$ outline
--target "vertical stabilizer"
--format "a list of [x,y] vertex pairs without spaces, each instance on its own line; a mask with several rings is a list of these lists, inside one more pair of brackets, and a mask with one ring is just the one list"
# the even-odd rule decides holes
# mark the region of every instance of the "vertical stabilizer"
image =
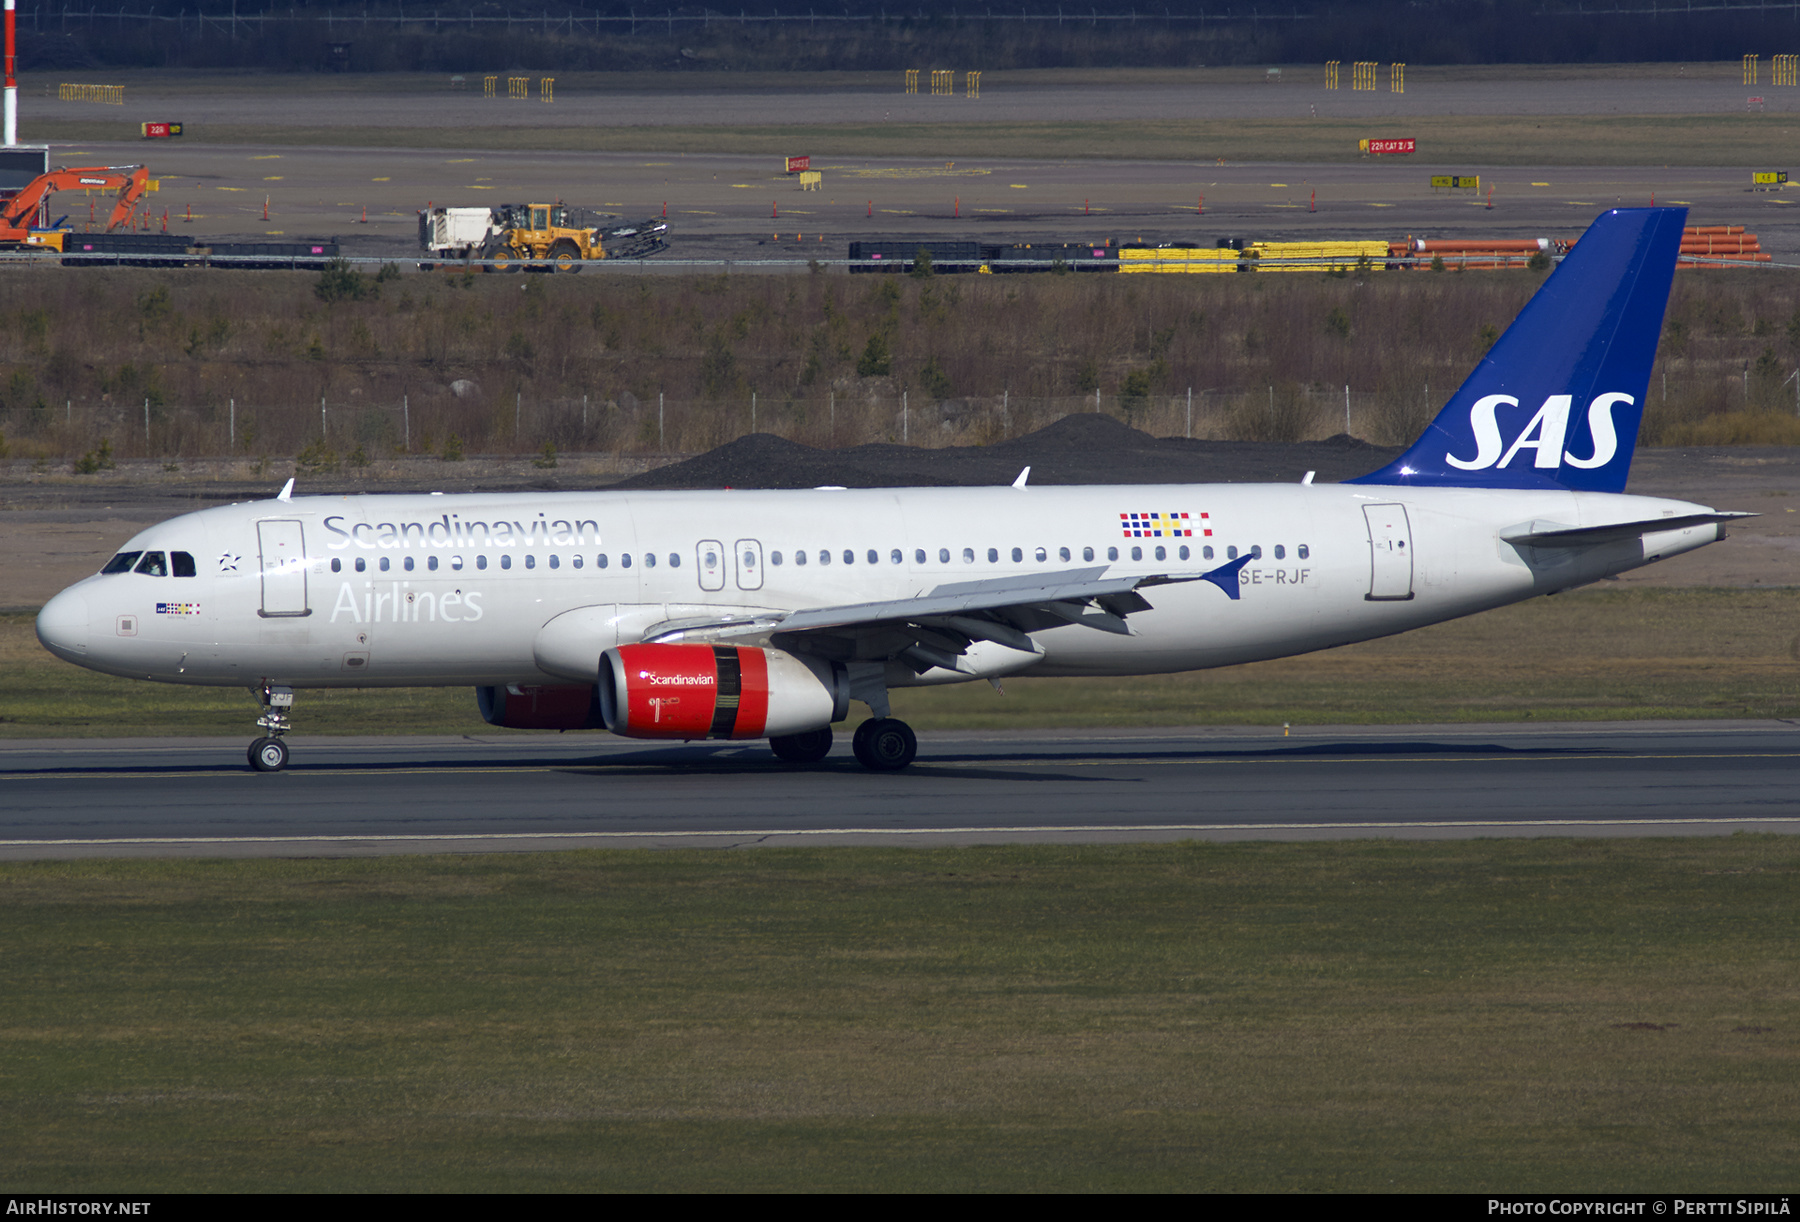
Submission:
[[1625,489],[1686,216],[1686,209],[1612,210],[1597,219],[1412,447],[1388,467],[1348,482],[1360,484],[1563,489],[1617,493]]

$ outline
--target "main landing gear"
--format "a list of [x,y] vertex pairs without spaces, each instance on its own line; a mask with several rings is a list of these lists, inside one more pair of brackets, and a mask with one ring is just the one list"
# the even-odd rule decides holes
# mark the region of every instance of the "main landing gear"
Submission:
[[[917,738],[907,723],[891,717],[875,717],[865,721],[854,732],[852,747],[858,761],[873,772],[897,771],[911,764],[917,755]],[[833,732],[828,728],[769,739],[770,748],[779,759],[795,764],[814,764],[825,759],[833,744]]]
[[260,690],[262,713],[256,724],[269,732],[266,736],[257,738],[248,748],[248,761],[253,770],[260,772],[276,772],[285,769],[290,754],[282,737],[292,729],[289,713],[294,701],[293,689],[265,683]]
[[872,771],[898,771],[912,763],[917,753],[917,741],[913,730],[903,721],[890,717],[874,717],[859,725],[852,739],[853,750],[859,762]]

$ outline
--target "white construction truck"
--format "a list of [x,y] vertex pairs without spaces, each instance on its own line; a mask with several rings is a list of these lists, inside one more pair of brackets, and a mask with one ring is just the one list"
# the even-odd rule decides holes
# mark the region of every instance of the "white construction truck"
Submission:
[[485,260],[491,270],[515,270],[518,264],[529,262],[559,270],[578,270],[580,262],[613,258],[643,258],[667,248],[667,222],[656,217],[629,224],[617,224],[617,216],[601,216],[562,204],[505,204],[488,207],[435,207],[419,212],[420,247],[441,260]]

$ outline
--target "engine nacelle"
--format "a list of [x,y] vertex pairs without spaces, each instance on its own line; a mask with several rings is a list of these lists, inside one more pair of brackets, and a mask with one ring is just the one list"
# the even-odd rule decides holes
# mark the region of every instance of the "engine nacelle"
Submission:
[[509,685],[502,687],[478,687],[476,691],[478,706],[485,721],[494,726],[527,729],[593,729],[603,726],[595,686],[535,686]]
[[823,728],[848,715],[849,684],[842,668],[777,650],[739,646],[653,643],[621,646],[604,650],[599,659],[599,705],[606,728],[625,737],[687,739],[751,739],[794,734]]

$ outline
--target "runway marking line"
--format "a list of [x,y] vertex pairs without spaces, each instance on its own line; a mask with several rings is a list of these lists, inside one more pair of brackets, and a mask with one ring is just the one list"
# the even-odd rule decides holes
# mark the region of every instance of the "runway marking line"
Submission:
[[875,827],[765,828],[676,831],[639,831],[362,834],[218,837],[117,837],[86,839],[0,840],[0,848],[120,845],[155,845],[392,843],[626,839],[798,837],[837,835],[897,836],[1141,832],[1190,832],[1519,828],[1793,825],[1797,817],[1727,817],[1713,818],[1484,820],[1372,821],[1285,823],[1087,825],[1008,825],[1004,826],[884,828]]
[[[1504,756],[1355,756],[1174,759],[1130,756],[1082,759],[1011,759],[1003,757],[968,760],[923,761],[925,767],[950,769],[1025,768],[1096,768],[1114,766],[1238,766],[1292,764],[1524,763],[1535,764],[1604,761],[1800,759],[1800,752],[1647,753],[1624,755],[1593,753],[1556,755],[1533,753]],[[566,763],[481,767],[405,766],[401,767],[322,765],[291,770],[298,776],[365,776],[374,771],[385,776],[447,775],[466,776],[580,771],[615,776],[631,772],[666,772],[685,765],[640,762],[614,765],[573,760]],[[188,779],[251,775],[237,765],[175,771],[134,770],[100,773],[70,769],[0,771],[0,780],[31,779],[91,779],[99,775],[112,779]]]

